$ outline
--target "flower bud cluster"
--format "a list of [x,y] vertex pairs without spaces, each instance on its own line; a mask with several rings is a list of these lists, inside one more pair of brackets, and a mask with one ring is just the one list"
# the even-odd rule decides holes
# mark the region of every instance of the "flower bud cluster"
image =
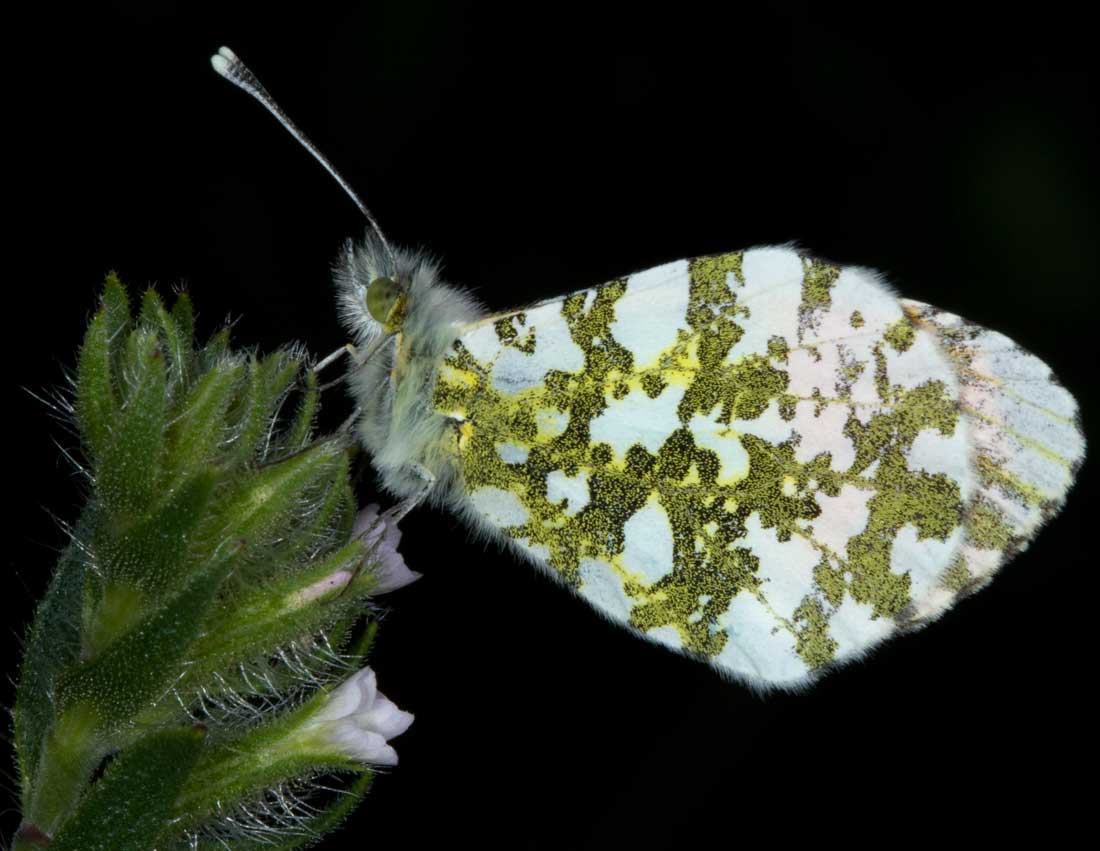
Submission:
[[[397,764],[392,739],[407,730],[413,718],[381,694],[365,658],[377,624],[362,622],[371,598],[416,580],[398,551],[400,533],[374,505],[360,511],[351,488],[347,437],[314,435],[320,394],[314,373],[301,350],[289,349],[264,357],[230,348],[227,331],[196,344],[190,301],[182,294],[170,309],[150,290],[134,315],[124,288],[111,276],[80,350],[71,411],[80,433],[90,491],[26,639],[14,716],[23,823],[11,846],[19,851],[49,844],[50,849],[227,847],[279,837],[280,849],[309,844],[338,821],[365,789],[372,767]],[[267,796],[289,789],[304,797],[291,830],[261,805]],[[335,802],[309,799],[309,783],[328,772],[351,781]]]

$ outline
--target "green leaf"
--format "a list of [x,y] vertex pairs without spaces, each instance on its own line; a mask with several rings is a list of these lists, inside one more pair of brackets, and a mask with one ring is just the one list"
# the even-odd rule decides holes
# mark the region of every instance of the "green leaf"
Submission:
[[107,751],[98,733],[98,719],[93,708],[86,704],[77,704],[61,713],[44,738],[36,782],[24,806],[25,819],[49,835],[55,834],[61,824],[72,812],[90,782],[96,768]]
[[85,444],[93,460],[103,455],[110,440],[119,407],[113,380],[110,321],[106,309],[101,309],[92,320],[85,335],[78,361],[75,409]]
[[201,751],[205,734],[201,728],[192,727],[166,730],[148,735],[113,758],[73,815],[63,826],[50,843],[50,851],[153,851],[170,826],[174,806],[179,793]]
[[225,328],[215,334],[207,343],[201,352],[203,361],[203,369],[207,370],[213,368],[230,353],[230,338],[229,329]]
[[118,378],[121,354],[130,329],[129,301],[124,288],[115,274],[111,272],[105,282],[99,309],[89,325],[79,354],[77,374],[76,410],[85,444],[93,459],[100,457],[105,450],[121,406]]
[[112,272],[106,278],[101,299],[102,307],[107,316],[109,329],[112,336],[116,337],[128,333],[130,326],[130,303],[125,288],[116,274]]
[[353,524],[356,507],[354,496],[349,483],[349,466],[346,452],[335,457],[323,476],[317,478],[317,491],[324,491],[318,498],[299,505],[299,512],[294,524],[294,534],[282,536],[278,549],[278,561],[284,565],[298,566],[310,561],[310,553],[316,553],[319,546],[339,547],[348,541]]
[[[193,534],[203,521],[213,496],[218,477],[213,470],[202,470],[176,488],[160,508],[137,524],[111,540],[101,543],[102,567],[107,579],[112,582],[125,582],[153,594],[178,589],[201,563],[204,550],[195,548]],[[188,557],[194,555],[197,561],[187,565]]]
[[319,405],[320,396],[317,375],[312,369],[306,369],[305,374],[305,388],[294,422],[288,433],[286,445],[290,451],[296,451],[306,444],[313,431]]
[[101,654],[61,676],[57,692],[57,701],[63,709],[80,702],[94,706],[103,727],[112,730],[147,708],[177,679],[181,662],[208,616],[215,595],[232,561],[228,552],[224,559],[193,579],[183,592],[165,601],[161,607],[108,646]]
[[160,316],[165,310],[162,300],[154,288],[150,287],[143,293],[139,316],[139,324],[147,330],[156,329],[160,324]]
[[359,542],[352,542],[305,570],[281,581],[267,584],[233,601],[233,605],[218,612],[216,618],[210,620],[193,648],[193,661],[181,687],[220,669],[227,668],[234,659],[249,659],[268,654],[272,649],[312,636],[344,614],[361,612],[364,598],[369,594],[369,583],[357,584],[343,592],[309,604],[289,605],[288,600],[292,595],[340,570],[354,571],[362,562],[363,548]]
[[[331,832],[343,824],[365,797],[375,776],[372,772],[367,771],[359,775],[351,784],[341,791],[335,800],[326,807],[321,808],[317,814],[305,823],[308,833],[300,832],[284,837],[266,836],[259,839],[235,839],[232,845],[233,851],[294,851],[313,847],[320,843],[326,834]],[[224,851],[224,847],[210,845],[210,851]]]
[[364,663],[376,636],[378,627],[378,621],[371,621],[360,633],[354,642],[347,649],[346,654],[349,658],[357,660],[357,664],[361,665]]
[[243,412],[237,429],[238,435],[232,456],[235,461],[242,463],[251,462],[255,456],[266,456],[267,443],[275,427],[274,418],[299,369],[299,363],[282,353],[259,360],[253,359],[248,363],[249,375],[248,388],[242,399]]
[[146,292],[143,300],[141,317],[143,325],[148,329],[157,331],[169,364],[168,373],[171,380],[181,387],[186,386],[191,372],[193,356],[190,334],[180,329],[173,315],[169,314],[159,296],[151,289]]
[[331,832],[342,824],[366,795],[375,775],[371,772],[363,772],[343,793],[335,802],[320,812],[309,824],[316,835],[298,840],[293,839],[278,847],[284,851],[308,847],[316,843],[321,835]]
[[[222,816],[232,806],[256,802],[265,790],[326,773],[359,775],[365,771],[362,764],[333,750],[319,754],[315,748],[302,746],[301,726],[326,698],[326,693],[317,692],[303,704],[260,725],[235,729],[230,736],[208,743],[177,800],[177,815],[186,828],[195,828],[212,817]],[[230,847],[238,847],[235,839]]]
[[194,314],[192,301],[186,292],[179,292],[171,311],[171,316],[176,326],[183,347],[189,352],[193,352],[194,346]]
[[170,429],[171,446],[167,463],[174,475],[180,475],[199,465],[212,462],[228,436],[225,417],[244,372],[244,364],[236,360],[223,359],[219,364],[213,367],[194,384],[182,406],[182,410]]
[[94,467],[99,495],[109,509],[124,516],[139,516],[158,500],[158,489],[167,405],[165,363],[155,334],[139,331],[132,333],[123,371],[127,385],[123,404],[110,426],[110,436],[104,441],[105,447]]
[[[40,753],[48,731],[55,720],[54,694],[60,673],[79,658],[81,643],[79,628],[84,597],[85,567],[79,545],[71,543],[62,555],[45,596],[39,605],[26,641],[13,714],[16,750],[21,779],[21,795],[24,809],[28,806],[30,792],[37,778]],[[83,524],[78,524],[76,535],[78,539],[83,535]]]
[[342,450],[333,442],[320,442],[291,457],[264,467],[243,483],[232,501],[225,505],[225,515],[236,535],[252,545],[259,543],[275,530],[286,527],[299,513],[303,489],[321,482],[342,466]]

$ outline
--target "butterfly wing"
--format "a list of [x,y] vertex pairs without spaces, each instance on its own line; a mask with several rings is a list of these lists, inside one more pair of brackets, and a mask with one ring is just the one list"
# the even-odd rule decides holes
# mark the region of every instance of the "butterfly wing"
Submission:
[[782,247],[679,261],[468,326],[441,365],[433,397],[436,409],[450,419],[459,475],[458,507],[474,523],[545,568],[612,620],[760,687],[797,687],[831,665],[856,657],[895,632],[923,624],[987,580],[1007,555],[1021,548],[1063,500],[1084,450],[1074,403],[1043,364],[1005,339],[926,306],[900,300],[869,270],[825,264]]

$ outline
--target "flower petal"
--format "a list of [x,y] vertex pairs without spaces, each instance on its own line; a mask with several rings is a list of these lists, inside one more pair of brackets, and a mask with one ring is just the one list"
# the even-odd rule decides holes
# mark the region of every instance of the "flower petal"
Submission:
[[354,674],[325,697],[322,706],[308,718],[300,729],[304,739],[310,746],[338,752],[364,763],[378,765],[397,765],[397,753],[387,741],[406,731],[414,719],[412,714],[403,711],[378,691],[376,674],[371,668],[365,667]]
[[422,574],[409,569],[402,556],[395,551],[378,552],[379,557],[372,574],[375,583],[371,593],[377,595],[390,592],[410,584],[421,578]]
[[384,742],[381,746],[371,749],[359,756],[362,761],[372,765],[389,766],[394,766],[398,764],[398,756],[394,748]]
[[299,606],[324,596],[331,592],[344,587],[350,582],[354,575],[351,571],[344,570],[338,570],[296,593],[294,600]]
[[370,712],[367,726],[384,736],[387,740],[395,737],[406,731],[415,719],[412,714],[399,709],[395,704],[383,695],[378,694],[374,706]]
[[369,504],[358,513],[352,535],[361,540],[367,550],[367,563],[372,566],[372,577],[376,581],[371,594],[376,595],[390,592],[410,584],[420,578],[420,574],[409,569],[398,549],[402,535],[396,523],[386,524],[376,504]]
[[379,515],[379,506],[376,504],[369,504],[358,512],[353,528],[352,533],[352,538],[360,538],[376,528]]
[[360,701],[356,713],[360,714],[371,711],[378,695],[377,686],[377,677],[373,669],[366,667],[353,675],[352,679],[357,682],[360,696]]
[[339,686],[328,695],[323,706],[314,714],[310,718],[310,724],[317,725],[326,722],[335,722],[353,714],[361,704],[361,693],[359,684],[357,680],[358,675],[354,675]]

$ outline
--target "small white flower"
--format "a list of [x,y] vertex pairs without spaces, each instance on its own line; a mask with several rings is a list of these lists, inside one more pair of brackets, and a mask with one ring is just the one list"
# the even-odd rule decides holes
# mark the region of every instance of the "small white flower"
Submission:
[[421,574],[410,570],[398,550],[401,537],[401,533],[396,524],[387,524],[380,515],[378,505],[372,504],[359,511],[352,534],[353,538],[361,539],[368,551],[368,562],[373,564],[372,576],[376,583],[372,592],[376,595],[389,592],[405,586],[420,578]]
[[[351,538],[362,540],[367,552],[365,560],[374,583],[371,592],[372,596],[389,592],[410,584],[420,578],[421,574],[409,569],[398,549],[402,534],[395,524],[388,524],[380,514],[378,505],[372,504],[361,510],[357,516]],[[339,569],[306,587],[291,594],[287,599],[288,608],[296,609],[341,590],[355,578],[355,572],[345,569]]]
[[402,710],[378,691],[375,672],[368,667],[357,672],[328,695],[320,709],[307,719],[301,733],[364,763],[375,765],[392,766],[398,763],[397,753],[387,741],[405,732],[414,720],[414,715]]

